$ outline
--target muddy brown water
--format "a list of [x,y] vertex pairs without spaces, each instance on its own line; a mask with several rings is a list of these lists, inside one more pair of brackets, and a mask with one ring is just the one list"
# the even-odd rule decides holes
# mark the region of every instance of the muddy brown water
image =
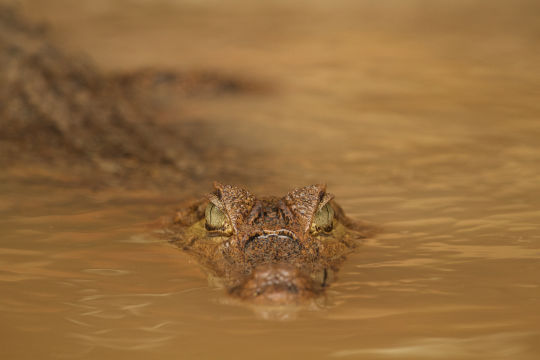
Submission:
[[540,8],[535,2],[409,1],[268,2],[164,1],[82,1],[75,5],[59,0],[42,1],[22,1],[29,17],[51,23],[51,35],[67,49],[87,52],[105,70],[126,70],[148,65],[184,69],[209,68],[227,73],[239,73],[271,84],[275,91],[268,95],[200,98],[178,105],[178,112],[200,119],[215,137],[246,153],[262,153],[260,159],[236,159],[234,165],[262,174],[261,181],[242,183],[260,194],[280,194],[293,187],[324,180],[350,216],[378,224],[383,232],[365,241],[346,262],[325,300],[310,308],[276,310],[232,304],[221,289],[213,287],[193,260],[149,234],[149,223],[170,212],[180,200],[209,191],[212,179],[188,187],[144,190],[89,190],[42,183],[25,175],[24,169],[0,181],[0,351],[2,359],[199,359],[305,358],[382,359],[536,359],[540,357],[540,106]]

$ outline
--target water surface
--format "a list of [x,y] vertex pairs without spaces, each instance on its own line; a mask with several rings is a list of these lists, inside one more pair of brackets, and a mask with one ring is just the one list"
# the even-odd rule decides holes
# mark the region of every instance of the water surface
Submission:
[[293,187],[323,181],[351,216],[380,225],[382,233],[364,242],[345,264],[320,307],[280,313],[230,303],[222,289],[212,288],[194,260],[152,236],[150,222],[169,213],[179,201],[209,191],[212,180],[190,187],[190,193],[174,188],[143,190],[91,190],[40,183],[24,177],[3,179],[0,186],[0,335],[3,358],[84,359],[294,358],[395,359],[537,359],[540,355],[540,95],[539,6],[532,2],[419,1],[347,2],[228,2],[227,6],[215,1],[85,1],[66,9],[66,1],[50,0],[45,8],[41,2],[27,0],[25,10],[31,18],[50,21],[52,36],[65,48],[89,53],[101,67],[111,72],[149,66],[189,69],[207,68],[257,79],[271,85],[272,93],[220,98],[199,98],[178,104],[178,113],[202,122],[216,137],[247,153],[261,152],[260,160],[238,158],[234,164],[263,175],[264,181],[242,184],[261,194],[282,194]]

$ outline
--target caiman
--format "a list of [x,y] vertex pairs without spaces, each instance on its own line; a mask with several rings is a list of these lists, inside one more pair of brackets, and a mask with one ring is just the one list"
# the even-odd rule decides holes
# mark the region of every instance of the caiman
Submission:
[[368,227],[347,217],[342,209],[334,200],[334,196],[326,192],[326,185],[313,185],[295,189],[283,197],[256,197],[247,190],[237,186],[225,185],[215,182],[214,191],[202,199],[191,203],[177,211],[167,229],[169,240],[195,257],[203,266],[212,278],[217,278],[231,296],[257,304],[273,305],[300,304],[323,295],[345,258],[368,233]]

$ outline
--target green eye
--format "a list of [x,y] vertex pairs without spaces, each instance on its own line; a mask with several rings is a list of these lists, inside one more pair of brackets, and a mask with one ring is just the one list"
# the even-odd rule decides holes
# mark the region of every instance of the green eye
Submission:
[[212,203],[209,203],[205,210],[205,214],[206,228],[209,230],[226,230],[228,223],[227,215]]
[[334,212],[333,208],[327,203],[320,209],[315,213],[311,227],[311,231],[316,232],[323,230],[323,231],[327,232],[331,231],[333,226]]

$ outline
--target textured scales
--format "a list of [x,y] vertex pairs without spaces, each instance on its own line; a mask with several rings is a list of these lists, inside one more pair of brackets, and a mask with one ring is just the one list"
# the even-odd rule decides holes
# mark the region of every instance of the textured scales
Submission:
[[[271,304],[297,303],[320,296],[329,285],[345,257],[368,232],[368,228],[346,217],[343,211],[326,190],[326,185],[312,185],[292,190],[284,197],[256,197],[247,190],[237,186],[225,185],[215,182],[214,191],[202,199],[192,203],[179,210],[168,227],[170,240],[197,258],[212,278],[227,288],[230,295],[256,303]],[[211,203],[224,212],[229,223],[227,228],[232,228],[232,233],[206,230],[205,225],[205,208]],[[314,232],[312,226],[316,214],[326,203],[332,207],[334,216],[331,231]]]
[[303,228],[305,233],[309,230],[314,213],[323,205],[327,203],[333,196],[326,193],[326,185],[312,185],[305,187],[296,189],[292,191],[286,196],[285,201],[295,215],[299,223]]
[[244,189],[229,185],[223,185],[215,181],[214,186],[216,191],[208,196],[210,200],[218,200],[213,204],[225,210],[231,222],[232,227],[237,231],[238,224],[243,222],[247,216],[255,201],[255,197],[250,193]]

